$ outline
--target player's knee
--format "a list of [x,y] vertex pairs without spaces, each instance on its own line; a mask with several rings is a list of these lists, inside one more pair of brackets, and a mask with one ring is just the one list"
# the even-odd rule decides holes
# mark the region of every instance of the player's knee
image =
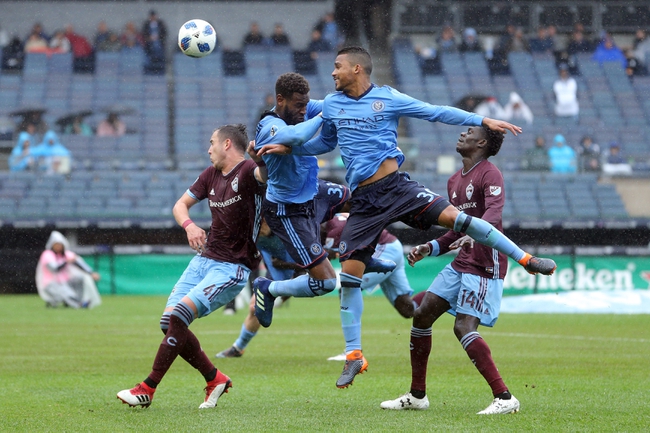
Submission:
[[181,300],[174,308],[171,312],[171,316],[173,316],[181,320],[188,328],[193,321],[194,319],[194,313],[192,309],[186,304]]
[[319,279],[309,278],[309,284],[312,291],[316,296],[322,296],[335,290],[337,282],[337,278]]
[[407,295],[400,295],[395,300],[394,307],[402,317],[406,318],[410,318],[414,316],[415,306],[411,298]]

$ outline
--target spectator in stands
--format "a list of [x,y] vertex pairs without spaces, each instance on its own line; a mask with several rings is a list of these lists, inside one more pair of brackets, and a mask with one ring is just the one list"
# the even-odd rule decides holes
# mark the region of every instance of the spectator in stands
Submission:
[[66,53],[70,52],[71,48],[70,42],[65,35],[65,30],[60,29],[55,31],[55,32],[49,43],[49,47],[51,52],[60,53]]
[[118,52],[122,49],[122,44],[118,35],[114,32],[109,29],[105,21],[101,21],[98,25],[97,33],[95,35],[94,44],[94,48],[96,51],[109,52]]
[[271,46],[289,46],[290,42],[289,38],[284,29],[283,25],[280,23],[275,23],[274,30],[272,34],[269,39]]
[[108,40],[110,33],[107,23],[103,20],[98,23],[97,30],[94,37],[94,46],[96,50],[99,50],[99,46],[103,43]]
[[243,42],[244,47],[251,45],[260,45],[264,44],[265,40],[264,36],[261,32],[258,22],[251,22],[249,32],[245,36]]
[[57,134],[53,131],[49,129],[45,134],[42,142],[32,150],[32,154],[38,159],[38,169],[48,174],[69,174],[71,165],[70,160],[71,154],[67,148],[61,143]]
[[567,145],[566,140],[563,135],[557,134],[554,138],[554,146],[550,148],[548,152],[550,163],[551,172],[556,173],[576,173],[576,156],[575,151],[571,147]]
[[529,48],[528,42],[524,36],[523,29],[512,24],[508,24],[506,27],[506,32],[500,37],[495,49],[495,55],[499,54],[499,55],[507,57],[510,52],[530,51]]
[[593,142],[593,140],[591,136],[586,135],[582,137],[578,151],[581,171],[586,172],[600,172],[601,168],[601,151],[599,145]]
[[630,49],[626,49],[624,52],[626,56],[627,64],[625,70],[627,76],[632,80],[634,76],[647,76],[649,72],[647,66],[640,59],[635,56],[636,52]]
[[442,29],[436,40],[438,51],[443,53],[448,52],[455,52],[458,50],[457,45],[455,33],[454,29],[449,25],[445,25]]
[[9,44],[10,40],[9,34],[4,28],[0,26],[0,48],[4,48],[5,47]]
[[25,51],[22,43],[18,37],[13,37],[8,44],[2,48],[2,71],[22,71],[24,64]]
[[78,255],[70,250],[70,245],[64,235],[57,231],[52,231],[46,245],[45,250],[41,255],[36,269],[36,284],[39,295],[46,303],[47,307],[57,307],[61,305],[74,308],[92,308],[101,304],[101,298],[95,284],[100,278],[99,274],[93,271],[91,267]]
[[83,36],[75,33],[74,28],[70,23],[65,28],[65,37],[69,40],[73,56],[73,72],[90,73],[94,72],[94,51],[90,42]]
[[109,112],[106,119],[99,123],[96,133],[98,137],[123,136],[126,132],[126,126],[124,122],[120,120],[119,115],[113,112]]
[[569,75],[568,65],[562,64],[560,67],[560,77],[554,82],[553,89],[555,97],[555,115],[559,117],[572,117],[577,120],[579,113],[579,105],[577,95],[577,82]]
[[33,33],[28,36],[24,46],[25,53],[32,53],[47,52],[48,48],[48,41],[37,33]]
[[315,58],[314,54],[316,54],[320,52],[324,52],[331,51],[330,44],[322,38],[321,32],[315,28],[312,32],[310,42],[306,50],[312,53],[312,58]]
[[593,51],[593,45],[590,41],[585,38],[583,31],[578,29],[574,30],[572,34],[566,50],[568,54],[589,53]]
[[519,94],[515,92],[510,93],[509,101],[503,108],[503,115],[500,119],[508,121],[512,121],[517,124],[521,121],[523,121],[530,126],[533,122],[534,117],[530,108],[523,100]]
[[19,134],[17,145],[13,149],[10,156],[9,155],[8,163],[10,171],[22,171],[35,169],[36,163],[36,159],[32,153],[31,144],[32,136],[27,132],[24,131]]
[[42,24],[39,22],[35,22],[30,32],[30,33],[25,40],[25,45],[27,41],[32,35],[37,35],[40,39],[44,39],[46,42],[46,44],[49,43],[50,37],[46,32],[45,34]]
[[136,49],[143,46],[144,42],[142,36],[138,31],[136,26],[134,22],[130,21],[126,23],[126,24],[120,36],[120,42],[124,50],[125,49]]
[[546,148],[546,142],[543,136],[536,136],[534,147],[527,149],[522,164],[522,169],[533,171],[548,171],[550,168],[550,161],[548,151]]
[[488,96],[485,100],[478,104],[474,110],[475,113],[485,117],[488,117],[498,119],[504,119],[506,114],[503,107],[494,96]]
[[[633,56],[647,68],[650,64],[650,39],[644,30],[638,30],[633,44]],[[629,62],[629,56],[628,58],[628,64]]]
[[272,109],[275,105],[276,99],[275,100],[275,95],[272,93],[267,93],[264,98],[263,104],[260,107],[258,116],[256,120],[260,120],[263,113]]
[[483,51],[482,47],[478,39],[476,30],[474,28],[468,27],[463,32],[461,44],[459,46],[458,50],[461,52],[479,52]]
[[550,54],[555,50],[553,38],[549,36],[547,28],[543,26],[539,26],[537,30],[536,36],[529,39],[529,46],[531,53],[545,53]]
[[609,151],[605,157],[605,162],[603,165],[603,173],[609,175],[628,175],[632,174],[632,167],[625,159],[621,153],[621,149],[618,143],[612,142],[609,147]]
[[328,12],[323,16],[319,22],[315,25],[314,30],[318,30],[321,34],[322,38],[328,45],[330,50],[334,50],[339,48],[343,43],[343,38],[342,38],[337,24],[334,18],[334,12]]
[[93,136],[94,134],[91,126],[86,123],[83,115],[79,115],[74,117],[72,121],[65,126],[64,130],[64,134],[70,134],[86,136]]
[[165,52],[167,33],[166,25],[158,16],[155,10],[151,9],[148,18],[143,24],[142,29],[142,34],[144,42],[144,48],[146,56],[145,71],[155,74],[164,74],[166,57]]
[[358,0],[354,1],[346,0],[334,0],[334,13],[335,19],[344,37],[344,44],[349,45],[361,45],[360,35],[360,28],[364,31],[366,39],[371,50],[384,52],[389,48],[388,37],[391,33],[392,8],[393,0]]
[[608,34],[606,34],[600,43],[596,48],[592,57],[592,59],[596,61],[602,65],[605,62],[619,62],[624,70],[627,65],[627,60],[625,55],[621,49],[616,45],[613,38]]

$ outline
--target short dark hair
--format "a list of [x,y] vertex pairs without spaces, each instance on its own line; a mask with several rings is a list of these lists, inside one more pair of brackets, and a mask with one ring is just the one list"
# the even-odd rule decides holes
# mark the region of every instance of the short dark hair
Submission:
[[487,143],[486,151],[487,151],[487,157],[496,155],[500,151],[504,138],[504,134],[498,131],[493,130],[483,125],[484,132]]
[[294,72],[291,72],[280,75],[276,81],[275,88],[276,95],[279,94],[286,98],[291,98],[295,92],[297,93],[305,95],[309,93],[310,87],[308,82],[305,77],[300,74]]
[[338,51],[337,56],[344,54],[353,57],[355,63],[361,66],[368,76],[370,76],[372,72],[373,66],[371,57],[369,53],[365,48],[358,46],[352,46],[348,47],[344,47]]
[[218,134],[219,140],[231,139],[237,149],[244,153],[245,153],[248,143],[247,127],[243,124],[228,124],[218,128]]

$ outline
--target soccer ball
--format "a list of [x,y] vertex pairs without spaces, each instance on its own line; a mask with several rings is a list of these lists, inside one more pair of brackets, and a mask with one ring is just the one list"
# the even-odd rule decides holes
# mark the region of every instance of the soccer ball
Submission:
[[198,19],[192,19],[183,24],[179,30],[178,39],[178,43],[179,47],[184,54],[188,56],[198,58],[203,57],[211,53],[216,45],[216,33],[213,26],[204,20]]

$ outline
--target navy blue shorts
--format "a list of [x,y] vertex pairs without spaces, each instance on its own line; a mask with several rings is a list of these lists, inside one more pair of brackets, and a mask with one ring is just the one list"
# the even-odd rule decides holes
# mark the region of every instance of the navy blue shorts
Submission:
[[299,267],[308,268],[315,266],[328,257],[322,246],[320,235],[320,224],[332,218],[343,207],[350,196],[349,189],[345,186],[324,181],[319,179],[319,187],[318,192],[314,199],[305,203],[293,204],[274,203],[265,199],[262,208],[264,217],[272,232],[282,241],[291,257]]
[[425,230],[438,223],[438,219],[442,211],[451,205],[448,200],[432,191],[415,181],[410,180],[408,173],[400,172],[395,172],[371,184],[359,187],[353,192],[350,201],[351,208],[349,217],[341,235],[341,242],[339,246],[340,260],[344,261],[351,258],[367,263],[374,251],[375,246],[384,228],[394,222],[400,221],[414,228]]

